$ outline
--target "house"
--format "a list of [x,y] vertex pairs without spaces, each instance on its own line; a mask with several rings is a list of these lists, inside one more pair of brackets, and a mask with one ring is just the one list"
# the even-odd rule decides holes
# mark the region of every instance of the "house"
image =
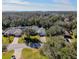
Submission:
[[[31,31],[30,34],[32,34],[32,35],[37,35],[37,34],[41,36],[45,36],[46,35],[45,29],[42,27],[39,28],[38,26],[29,26],[29,27],[27,26],[27,27],[11,27],[11,28],[6,29],[5,31],[2,32],[2,34],[7,36],[11,36],[12,35],[12,36],[16,36],[17,37],[17,36],[21,36],[22,35],[23,31],[27,30],[27,29],[33,29],[34,31]],[[34,32],[35,31],[35,32]]]
[[9,28],[11,29],[5,30],[3,35],[4,35],[8,36],[13,35],[14,31],[14,28]]
[[39,29],[39,27],[37,26],[33,26],[30,28],[36,31],[40,30]]
[[69,18],[66,17],[64,20],[64,22],[68,24],[69,22]]
[[46,34],[45,29],[42,27],[35,26],[31,26],[31,29],[35,31],[35,32],[36,33],[30,32],[31,34],[35,34],[35,33],[39,35],[41,36],[45,36]]
[[45,36],[46,34],[45,29],[42,27],[40,28],[39,29],[37,32],[40,36]]
[[7,36],[11,36],[20,37],[22,34],[22,30],[17,28],[9,28],[9,29],[4,31],[3,34],[3,35]]
[[20,29],[15,29],[14,34],[15,37],[20,37],[22,34],[22,30]]
[[70,42],[71,42],[72,37],[71,36],[68,31],[65,31],[65,33],[64,37],[65,41]]

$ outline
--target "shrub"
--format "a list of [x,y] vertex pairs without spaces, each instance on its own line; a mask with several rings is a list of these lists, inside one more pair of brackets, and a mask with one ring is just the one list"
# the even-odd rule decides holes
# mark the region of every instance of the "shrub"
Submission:
[[2,48],[2,52],[5,52],[7,49],[7,45],[4,45],[3,43]]

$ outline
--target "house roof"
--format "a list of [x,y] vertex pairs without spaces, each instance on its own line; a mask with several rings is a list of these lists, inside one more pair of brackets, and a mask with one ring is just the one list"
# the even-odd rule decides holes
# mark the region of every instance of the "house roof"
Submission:
[[69,35],[70,37],[70,33],[67,31],[65,31],[65,35]]
[[46,35],[45,29],[43,27],[39,28],[38,26],[28,26],[26,27],[13,27],[9,28],[4,31],[3,31],[6,36],[6,34],[9,35],[11,34],[16,35],[21,35],[23,31],[24,30],[29,29],[27,28],[35,30],[38,34],[41,34]]
[[46,35],[45,29],[43,28],[38,28],[40,29],[36,32],[42,35]]
[[9,30],[5,31],[5,33],[3,34],[7,35],[5,34],[9,35],[13,34],[14,35],[21,35],[22,31],[21,29],[11,28]]
[[20,29],[15,29],[14,34],[17,35],[21,35],[22,34],[22,30]]
[[36,31],[38,31],[40,29],[36,26],[32,26],[32,29]]

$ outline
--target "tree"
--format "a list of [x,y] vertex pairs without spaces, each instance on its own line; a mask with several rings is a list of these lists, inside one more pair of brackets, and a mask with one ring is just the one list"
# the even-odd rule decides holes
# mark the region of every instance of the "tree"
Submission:
[[53,26],[51,26],[47,31],[47,35],[53,35],[51,36],[55,35],[59,35],[63,34],[63,28],[57,25]]
[[76,51],[74,47],[71,43],[71,45],[65,42],[63,37],[61,36],[56,36],[52,37],[51,36],[48,40],[47,38],[48,41],[47,42],[41,50],[41,51],[43,54],[44,55],[48,56],[49,58],[50,59],[76,59],[77,57],[77,53],[76,55],[77,51],[77,49]]
[[7,47],[4,43],[2,46],[2,52],[5,52],[7,49]]

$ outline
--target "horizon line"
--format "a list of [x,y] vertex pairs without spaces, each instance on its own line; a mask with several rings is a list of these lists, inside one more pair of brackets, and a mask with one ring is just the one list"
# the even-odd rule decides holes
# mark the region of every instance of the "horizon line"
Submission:
[[[53,12],[52,10],[50,11],[44,11],[40,10],[38,11],[1,11],[4,12]],[[64,11],[58,11],[59,12],[77,12],[77,10],[73,10],[69,11],[68,10],[66,11],[62,10]],[[57,12],[57,11],[53,11],[55,12]]]

